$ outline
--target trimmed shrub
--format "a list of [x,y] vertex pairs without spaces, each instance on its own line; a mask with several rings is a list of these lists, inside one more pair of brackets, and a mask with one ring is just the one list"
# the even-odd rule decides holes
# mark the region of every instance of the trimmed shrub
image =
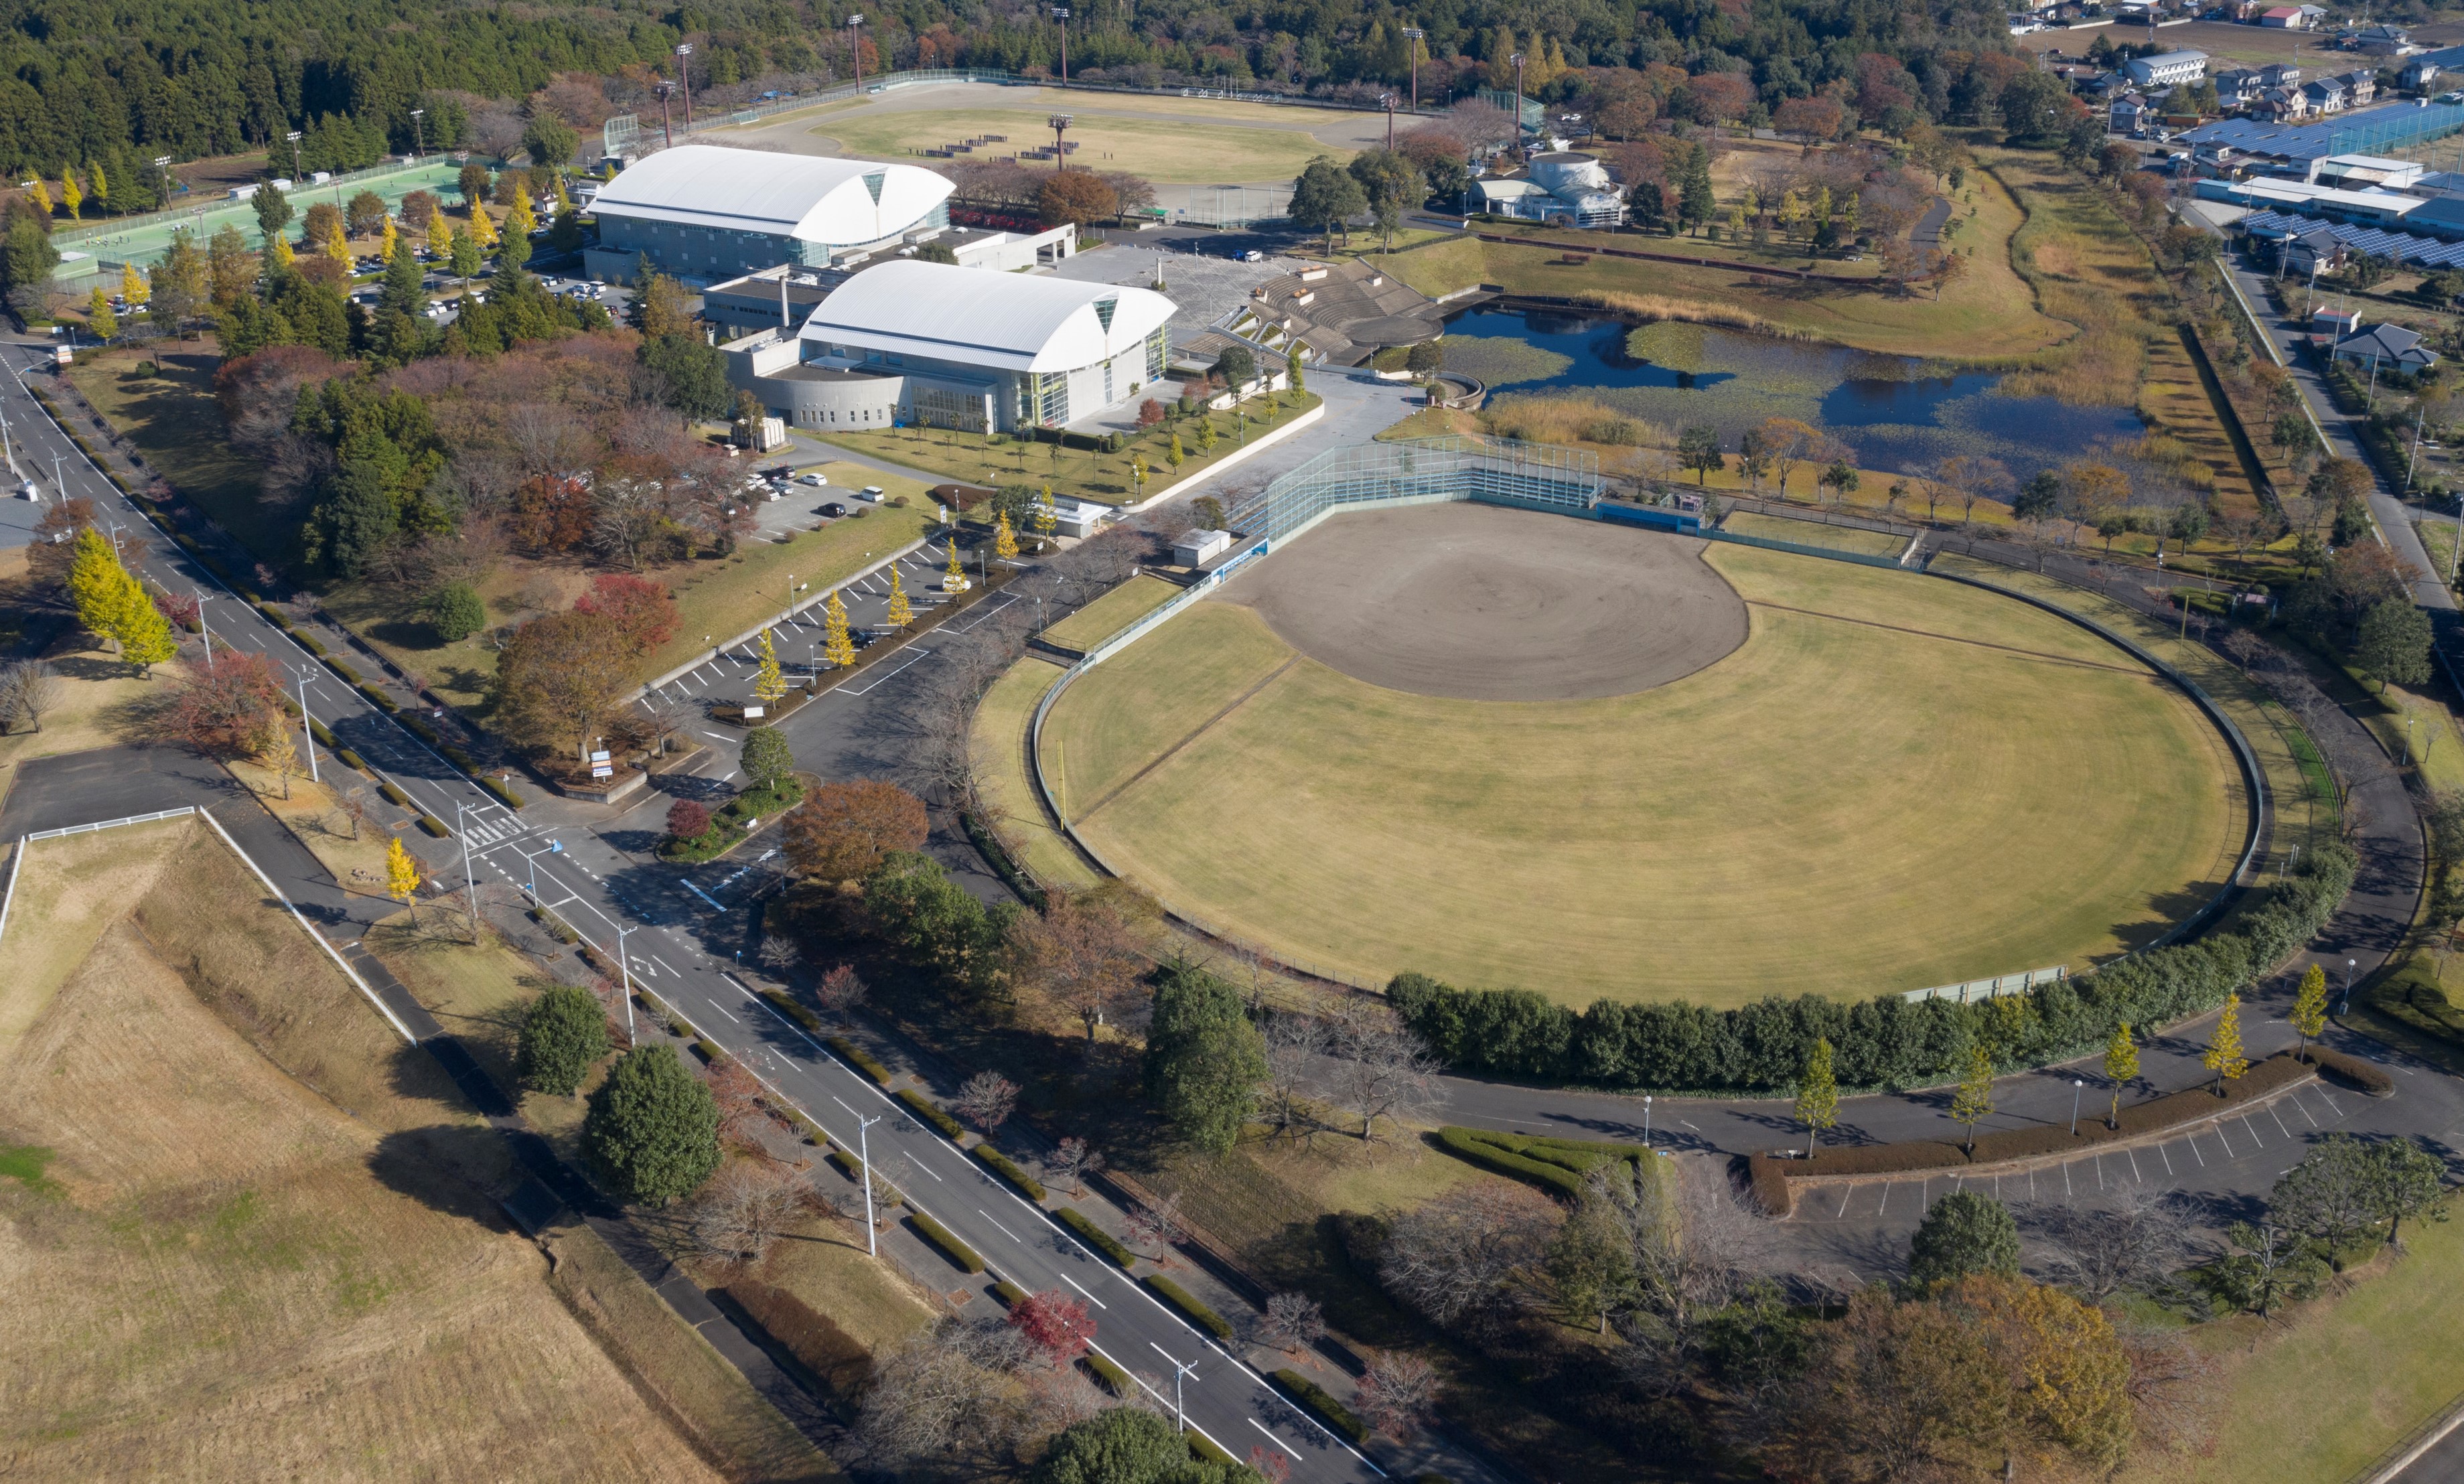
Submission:
[[1007,1278],[997,1278],[994,1288],[995,1295],[1006,1307],[1015,1308],[1029,1297],[1026,1291]]
[[1100,1383],[1115,1396],[1126,1400],[1135,1393],[1135,1383],[1128,1372],[1094,1351],[1090,1349],[1079,1359],[1093,1374]]
[[356,770],[366,771],[366,764],[354,750],[346,747],[339,747],[334,750],[336,757],[346,766]]
[[928,1241],[963,1271],[974,1275],[985,1272],[985,1264],[974,1250],[929,1216],[920,1211],[911,1211],[909,1221]]
[[351,666],[340,659],[327,657],[323,662],[330,670],[346,683],[356,687],[362,684],[362,677]]
[[2314,1044],[2307,1051],[2307,1060],[2321,1072],[2346,1083],[2355,1089],[2374,1098],[2391,1096],[2396,1089],[2391,1076],[2383,1069],[2365,1060]]
[[1437,1136],[1442,1148],[1472,1164],[1533,1184],[1552,1194],[1577,1199],[1583,1191],[1584,1177],[1594,1168],[1621,1160],[1640,1160],[1650,1151],[1637,1145],[1518,1135],[1466,1127],[1441,1127]]
[[1233,1326],[1213,1308],[1181,1288],[1170,1278],[1152,1273],[1141,1278],[1144,1284],[1193,1321],[1228,1345],[1234,1339]]
[[327,654],[324,646],[312,635],[293,630],[291,636],[294,641],[314,657],[321,659]]
[[918,1117],[954,1142],[960,1141],[963,1130],[958,1121],[913,1088],[901,1088],[892,1095]]
[[450,829],[440,820],[429,815],[423,813],[418,818],[418,825],[422,830],[432,838],[447,838],[450,834]]
[[1214,1443],[1202,1432],[1194,1429],[1185,1434],[1190,1451],[1199,1461],[1238,1468],[1243,1465],[1231,1453]]
[[826,1151],[825,1159],[847,1178],[861,1185],[862,1181],[862,1166],[854,1154],[833,1146]]
[[1273,1372],[1273,1378],[1293,1399],[1317,1416],[1334,1430],[1351,1440],[1356,1446],[1365,1446],[1371,1430],[1346,1407],[1317,1384],[1295,1370],[1286,1367]]
[[2120,1022],[2155,1028],[2213,1009],[2233,990],[2288,957],[2318,931],[2350,888],[2358,859],[2348,847],[2331,843],[2318,848],[2297,874],[2253,898],[2228,929],[2145,953],[2025,993],[1964,1005],[1940,998],[1911,1002],[1894,994],[1850,1005],[1815,996],[1771,997],[1725,1011],[1677,1001],[1640,1004],[1598,1000],[1580,1014],[1526,990],[1462,991],[1417,972],[1396,975],[1386,993],[1399,1015],[1452,1068],[1544,1080],[1666,1090],[1776,1091],[1792,1087],[1816,1037],[1831,1040],[1842,1087],[1897,1089],[1934,1083],[1957,1075],[1970,1047],[1982,1040],[2000,1070],[2040,1065],[2101,1048]]
[[784,993],[764,990],[759,994],[762,1000],[784,1016],[815,1036],[821,1035],[824,1028],[818,1015]]
[[834,1052],[879,1084],[886,1086],[893,1078],[893,1074],[875,1058],[846,1036],[830,1036],[825,1043]]
[[706,1038],[696,1037],[692,1044],[695,1053],[705,1064],[715,1065],[723,1059],[724,1054],[719,1048]]
[[508,785],[495,777],[480,775],[465,762],[465,772],[472,772],[480,787],[511,809],[518,810],[524,807],[524,801],[518,794]]
[[579,942],[579,936],[570,927],[549,910],[542,907],[531,909],[530,916],[559,942],[569,946]]
[[969,1151],[975,1158],[1030,1199],[1040,1203],[1046,1198],[1045,1188],[1001,1152],[987,1143],[980,1143]]
[[337,750],[339,745],[337,739],[324,723],[312,717],[308,721],[309,731],[313,739],[330,752]]
[[1063,1207],[1056,1211],[1057,1218],[1075,1234],[1124,1270],[1133,1268],[1136,1257],[1126,1246],[1074,1208]]
[[389,715],[399,714],[399,706],[390,696],[374,685],[363,683],[353,687],[365,700]]

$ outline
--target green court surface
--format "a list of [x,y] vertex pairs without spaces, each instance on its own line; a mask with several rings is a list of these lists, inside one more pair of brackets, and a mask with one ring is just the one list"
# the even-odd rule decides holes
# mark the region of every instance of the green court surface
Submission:
[[[53,240],[64,258],[55,275],[63,280],[93,273],[101,262],[149,265],[167,250],[173,231],[186,227],[201,245],[225,224],[241,228],[253,249],[260,238],[253,203],[218,196],[187,203],[175,209],[116,223],[107,221],[57,228]],[[460,199],[452,190],[460,166],[449,157],[429,157],[428,162],[377,176],[303,188],[290,193],[295,218],[291,232],[297,233],[297,219],[312,205],[325,201],[340,207],[361,191],[375,191],[392,210],[413,190],[426,189]]]
[[2055,965],[2081,967],[2150,939],[2208,898],[2236,860],[2247,806],[2225,741],[2182,695],[2085,629],[2008,598],[1920,576],[1751,548],[1713,545],[1705,557],[1749,604],[1749,638],[1729,656],[1666,686],[1599,700],[1484,703],[1371,686],[1295,652],[1250,608],[1203,600],[1077,682],[1046,723],[1042,760],[1074,826],[1113,866],[1168,906],[1219,930],[1365,981],[1414,969],[1464,984],[1528,987],[1571,1003],[1683,997],[1718,1006],[1805,991],[1852,998]]

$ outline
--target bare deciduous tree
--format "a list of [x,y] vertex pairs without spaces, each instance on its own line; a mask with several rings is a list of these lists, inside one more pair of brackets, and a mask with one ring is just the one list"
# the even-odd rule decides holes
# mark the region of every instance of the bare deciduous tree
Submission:
[[1084,1197],[1085,1193],[1084,1178],[1101,1168],[1104,1162],[1102,1154],[1081,1137],[1067,1136],[1060,1140],[1053,1154],[1045,1163],[1045,1168],[1057,1181],[1067,1181],[1074,1196]]
[[774,974],[782,976],[802,960],[802,951],[793,940],[781,934],[766,932],[757,953],[757,960]]
[[1400,1441],[1407,1442],[1434,1406],[1438,1388],[1436,1370],[1427,1361],[1414,1354],[1391,1351],[1375,1353],[1356,1389],[1355,1402],[1362,1416],[1373,1426]]
[[1440,1323],[1477,1330],[1491,1326],[1532,1297],[1539,1264],[1563,1215],[1546,1197],[1518,1186],[1484,1183],[1456,1188],[1397,1219],[1379,1258],[1379,1277],[1388,1291]]
[[1297,1354],[1322,1338],[1327,1328],[1319,1304],[1304,1294],[1287,1292],[1269,1296],[1259,1332],[1266,1342],[1285,1351]]
[[947,1320],[933,1329],[913,1336],[879,1354],[854,1429],[856,1448],[868,1461],[896,1473],[920,1466],[967,1469],[970,1465],[1003,1465],[1027,1423],[1030,1408],[1022,1373],[1050,1368],[1033,1364],[1027,1342],[1004,1322],[990,1318],[975,1320]]
[[815,987],[814,995],[819,1004],[837,1018],[842,1032],[847,1030],[853,1011],[863,1004],[869,993],[868,987],[850,965],[842,963],[824,974]]
[[42,660],[22,660],[0,668],[0,733],[6,733],[22,717],[33,731],[40,732],[42,716],[58,706],[62,683],[54,667]]
[[2061,1283],[2089,1302],[2100,1303],[2114,1295],[2162,1282],[2188,1259],[2191,1225],[2179,1201],[2169,1192],[2129,1187],[2106,1208],[2091,1211],[2070,1206],[2043,1206],[2026,1213],[2027,1223],[2049,1250],[2052,1268]]
[[799,1172],[781,1168],[764,1168],[741,1162],[731,1165],[711,1186],[695,1206],[691,1229],[698,1254],[715,1261],[757,1262],[792,1223],[808,1209],[811,1191]]
[[1268,1075],[1260,1096],[1260,1117],[1277,1134],[1295,1139],[1313,1134],[1321,1125],[1315,1108],[1319,1083],[1325,1075],[1331,1029],[1324,1019],[1310,1015],[1276,1014],[1267,1016],[1263,1027]]
[[1358,1135],[1364,1143],[1375,1141],[1380,1119],[1406,1119],[1433,1108],[1441,1099],[1438,1076],[1442,1066],[1417,1035],[1402,1026],[1389,1008],[1361,998],[1336,1001],[1330,1014],[1325,1063],[1329,1069],[1326,1095],[1331,1102],[1359,1122]]
[[1098,1029],[1145,1000],[1138,983],[1150,965],[1133,934],[1110,904],[1055,890],[1049,894],[1043,912],[1021,915],[1012,928],[1011,948],[1020,977],[1042,985],[1079,1017],[1091,1046]]
[[1163,1249],[1179,1233],[1183,1221],[1179,1209],[1179,1195],[1175,1191],[1134,1207],[1127,1215],[1126,1225],[1133,1242],[1140,1246]]
[[1019,1090],[1017,1085],[1001,1075],[988,1070],[977,1073],[963,1084],[953,1104],[960,1114],[975,1124],[988,1135],[995,1131],[1014,1110]]

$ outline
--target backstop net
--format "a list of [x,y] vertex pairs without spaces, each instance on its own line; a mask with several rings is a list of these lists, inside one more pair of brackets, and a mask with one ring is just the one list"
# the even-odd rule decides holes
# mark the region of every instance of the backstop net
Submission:
[[1228,513],[1227,525],[1243,536],[1277,541],[1295,535],[1330,513],[1345,507],[1468,501],[1502,504],[1587,516],[1597,507],[1603,490],[1596,454],[1584,449],[1473,435],[1451,435],[1433,438],[1373,443],[1328,450],[1280,477]]

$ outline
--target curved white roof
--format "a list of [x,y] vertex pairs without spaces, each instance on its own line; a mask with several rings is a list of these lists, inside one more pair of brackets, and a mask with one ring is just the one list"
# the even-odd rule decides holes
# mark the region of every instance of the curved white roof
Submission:
[[1173,301],[1150,290],[899,259],[860,271],[819,304],[801,332],[803,339],[955,360],[979,366],[1036,372],[1069,371],[1132,352],[1177,312]]
[[600,189],[595,202],[596,212],[671,224],[778,234],[833,246],[876,242],[913,228],[954,191],[948,179],[915,166],[687,143],[655,153],[624,170]]

